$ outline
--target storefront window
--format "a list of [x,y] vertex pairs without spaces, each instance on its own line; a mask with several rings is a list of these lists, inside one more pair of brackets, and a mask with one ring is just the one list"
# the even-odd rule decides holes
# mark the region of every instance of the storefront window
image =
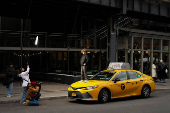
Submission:
[[160,50],[161,42],[161,40],[159,39],[154,39],[153,42],[153,50]]
[[125,49],[125,45],[126,37],[119,37],[118,42],[118,49]]
[[167,53],[162,53],[162,60],[166,63],[170,62],[169,61],[168,56],[170,55]]
[[143,73],[149,75],[150,75],[150,51],[144,51],[143,54]]
[[168,51],[169,49],[168,50],[169,46],[169,40],[163,40],[163,45],[162,49],[165,51]]
[[118,54],[118,62],[125,62],[125,51],[119,51]]
[[141,71],[141,51],[133,51],[133,69],[136,70]]
[[141,45],[142,39],[141,37],[134,37],[134,42],[133,49],[141,49]]
[[150,50],[151,48],[151,39],[149,38],[144,38],[144,44],[143,49],[146,50]]
[[132,42],[132,37],[129,37],[128,40],[128,49],[133,49],[131,48]]
[[156,61],[157,65],[159,63],[160,59],[160,52],[153,52],[153,61]]

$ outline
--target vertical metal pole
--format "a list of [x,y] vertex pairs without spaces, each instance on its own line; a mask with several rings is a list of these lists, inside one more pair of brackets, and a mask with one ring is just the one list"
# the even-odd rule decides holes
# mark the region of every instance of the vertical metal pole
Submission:
[[68,76],[69,74],[69,46],[68,48]]
[[141,70],[140,70],[143,74],[143,50],[144,42],[144,38],[142,36],[142,42],[141,47],[142,45],[141,52]]
[[22,43],[23,33],[23,19],[21,19],[21,68],[22,66],[22,49],[23,43],[22,45],[23,41]]
[[118,43],[119,31],[119,24],[118,22],[117,31],[117,59],[116,57],[117,60],[116,61],[118,62]]
[[94,40],[93,45],[95,50],[97,47],[97,43],[96,30],[96,20],[94,18]]
[[160,47],[161,50],[160,55],[160,60],[164,60],[161,58],[163,58],[162,56],[163,52],[162,54],[162,48],[163,42],[162,44],[162,40],[161,38]]
[[130,66],[131,64],[131,69],[133,69],[133,46],[134,42],[133,44],[134,40],[134,37],[132,35],[131,46],[131,59],[130,57],[131,61],[130,64],[131,62]]

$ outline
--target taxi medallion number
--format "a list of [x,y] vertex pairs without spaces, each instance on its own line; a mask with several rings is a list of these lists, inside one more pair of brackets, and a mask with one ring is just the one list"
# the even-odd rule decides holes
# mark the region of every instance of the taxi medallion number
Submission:
[[72,93],[72,96],[76,96],[76,93]]

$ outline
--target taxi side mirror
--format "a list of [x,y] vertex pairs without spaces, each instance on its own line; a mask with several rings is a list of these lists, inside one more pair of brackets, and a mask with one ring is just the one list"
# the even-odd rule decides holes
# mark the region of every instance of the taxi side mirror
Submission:
[[115,84],[117,81],[120,81],[119,77],[118,79],[117,77],[114,81]]

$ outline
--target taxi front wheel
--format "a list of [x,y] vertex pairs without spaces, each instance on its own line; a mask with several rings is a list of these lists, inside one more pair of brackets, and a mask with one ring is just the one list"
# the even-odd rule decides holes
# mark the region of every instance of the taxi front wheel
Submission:
[[144,85],[141,92],[141,96],[145,98],[146,98],[150,96],[150,91],[151,93],[150,88],[148,85]]
[[108,101],[109,97],[109,93],[106,89],[102,89],[99,94],[99,98],[98,96],[99,102],[100,102],[104,103]]

